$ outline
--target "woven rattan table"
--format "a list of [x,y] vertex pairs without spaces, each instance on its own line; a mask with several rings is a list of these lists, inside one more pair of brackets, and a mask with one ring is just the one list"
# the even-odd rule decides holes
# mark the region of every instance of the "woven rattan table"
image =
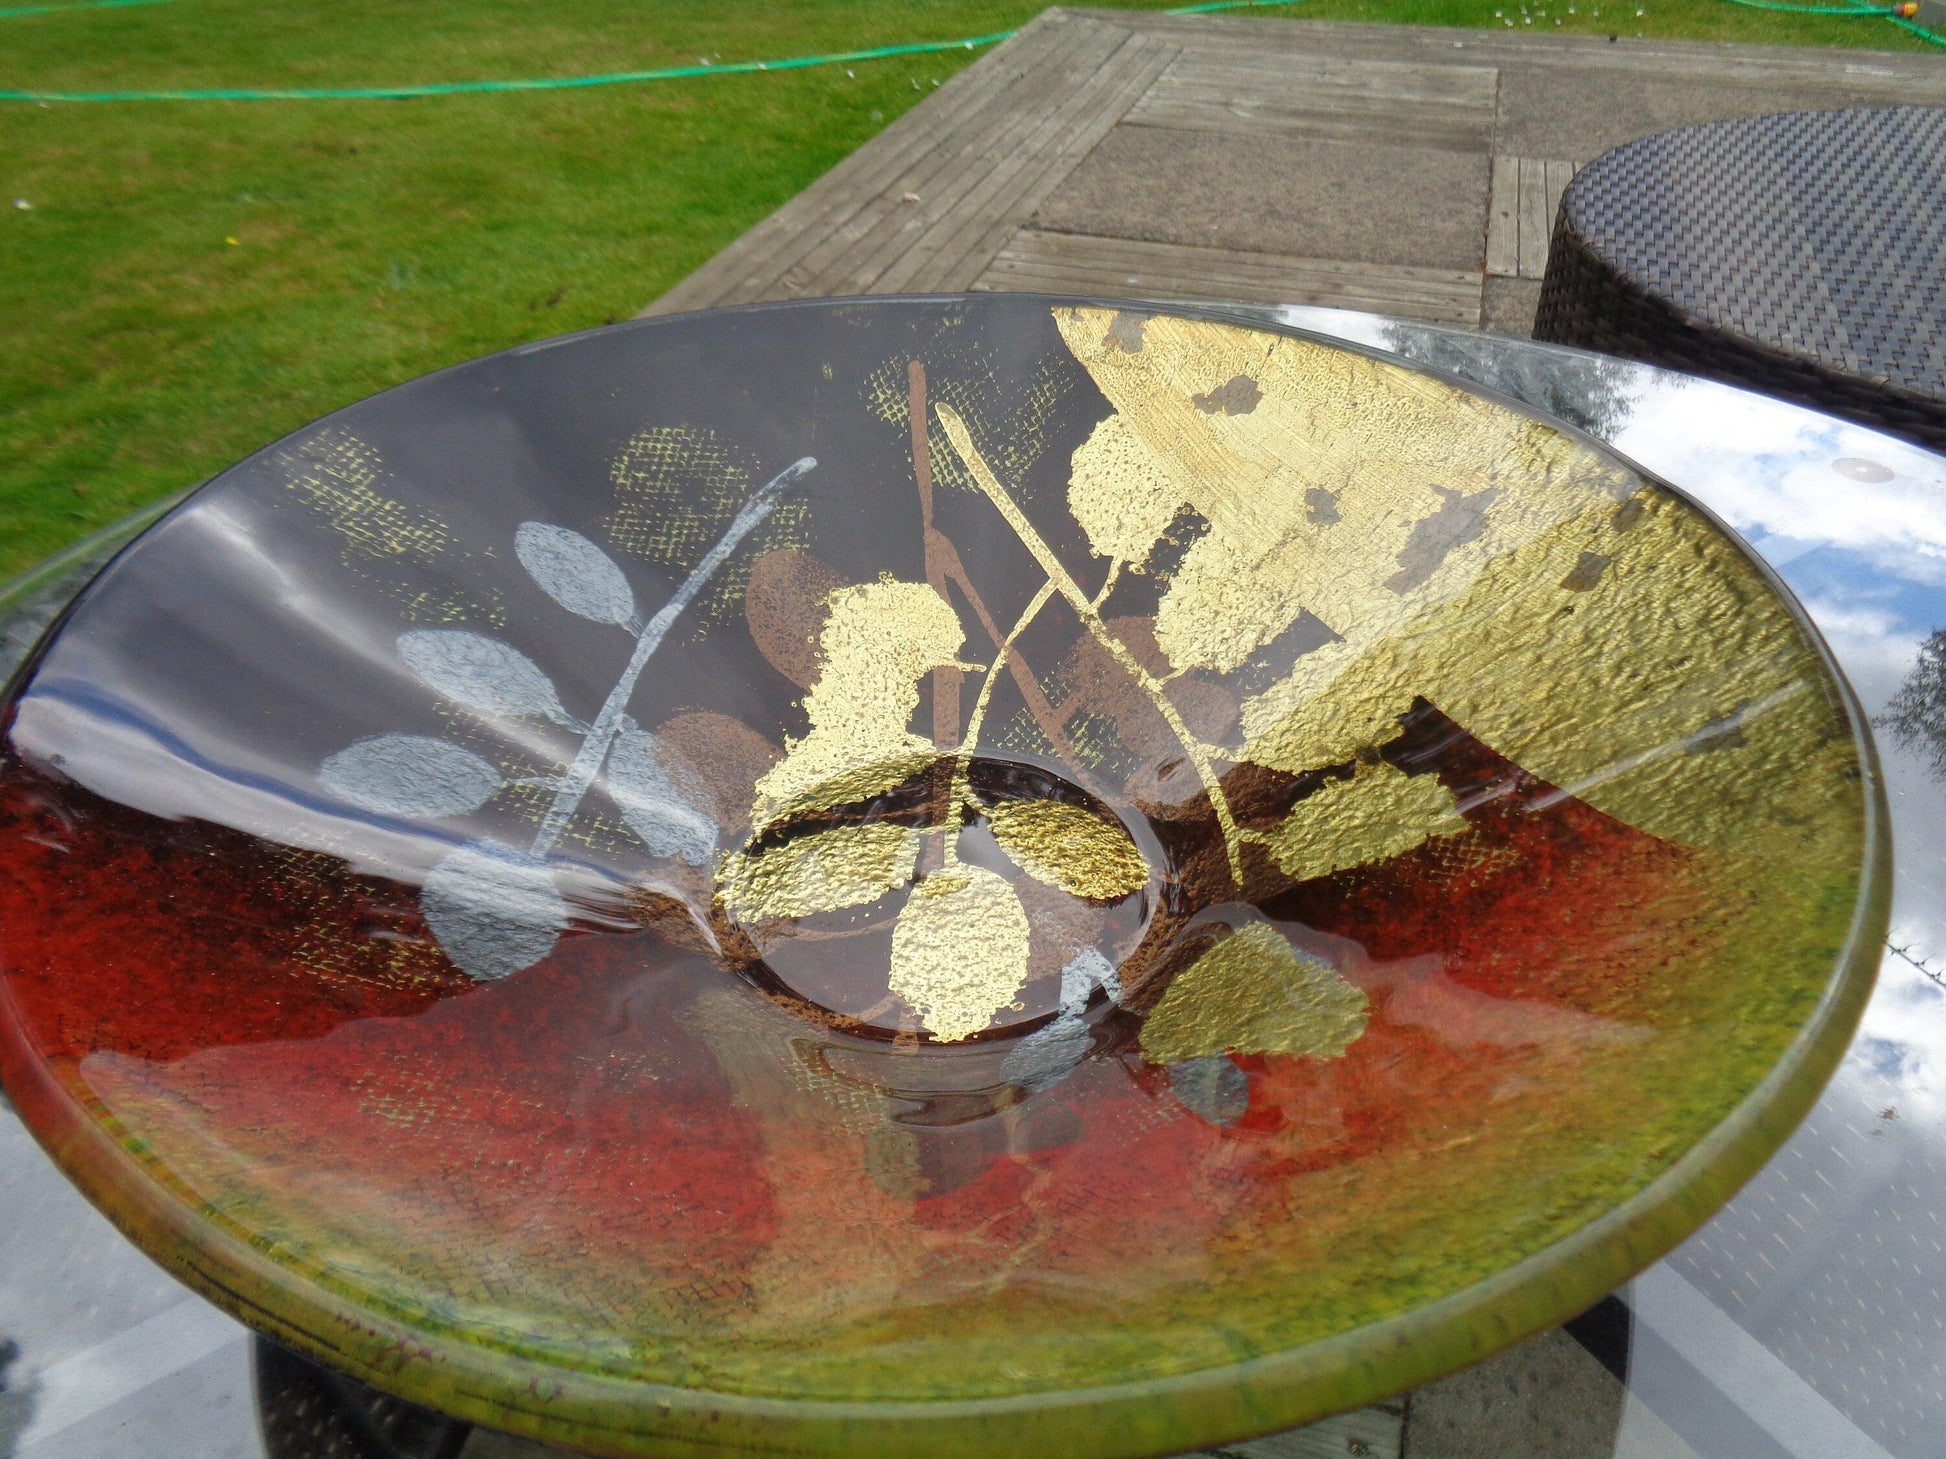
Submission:
[[1556,222],[1536,324],[1537,338],[1601,350],[1758,388],[1946,450],[1946,108],[1886,107],[1776,114],[1674,129],[1608,151],[1580,172],[1566,190]]

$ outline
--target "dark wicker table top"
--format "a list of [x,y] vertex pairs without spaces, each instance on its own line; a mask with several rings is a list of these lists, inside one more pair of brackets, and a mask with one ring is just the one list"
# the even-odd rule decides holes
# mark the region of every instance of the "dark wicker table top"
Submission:
[[1598,348],[1754,385],[1902,432],[1938,449],[1946,445],[1946,108],[1888,107],[1777,114],[1680,128],[1613,149],[1579,172],[1562,200],[1536,330],[1538,337]]

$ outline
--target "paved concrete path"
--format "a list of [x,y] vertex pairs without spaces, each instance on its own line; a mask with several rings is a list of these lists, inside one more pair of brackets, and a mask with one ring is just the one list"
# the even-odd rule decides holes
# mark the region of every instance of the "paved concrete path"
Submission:
[[1946,104],[1946,56],[1630,40],[1303,21],[1232,14],[1182,16],[1054,8],[987,55],[651,305],[648,313],[802,296],[998,289],[1326,304],[1527,334],[1557,200],[1576,167],[1611,146],[1670,126],[1774,110],[1903,102]]

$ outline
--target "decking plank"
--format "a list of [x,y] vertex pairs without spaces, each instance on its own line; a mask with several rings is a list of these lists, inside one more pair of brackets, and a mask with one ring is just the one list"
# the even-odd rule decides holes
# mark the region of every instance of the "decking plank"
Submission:
[[969,287],[1012,233],[1028,219],[1041,201],[1137,102],[1176,54],[1176,46],[1144,37],[1131,36],[1022,142],[983,175],[972,179],[949,209],[930,219],[917,237],[899,240],[875,275],[859,283],[868,292],[961,290]]
[[1492,107],[1495,67],[1456,63],[1441,65],[1376,61],[1316,54],[1271,55],[1255,52],[1228,54],[1174,42],[1182,53],[1156,88],[1160,98],[1177,91],[1220,91],[1225,88],[1319,91],[1341,98],[1371,97],[1420,105],[1469,108]]
[[1357,92],[1376,92],[1422,102],[1472,103],[1485,99],[1481,93],[1491,85],[1491,73],[1498,68],[1457,59],[1435,64],[1416,61],[1385,61],[1312,52],[1228,51],[1170,40],[1182,53],[1165,78],[1165,86],[1240,83],[1248,84],[1278,79]]
[[1518,187],[1517,218],[1519,262],[1518,277],[1538,278],[1544,269],[1552,217],[1547,213],[1546,184],[1546,162],[1540,158],[1518,158]]
[[1546,196],[1544,217],[1549,243],[1543,247],[1538,270],[1529,277],[1544,278],[1547,251],[1552,239],[1552,233],[1566,188],[1579,168],[1578,164],[1570,160],[1550,159],[1545,162],[1545,180]]
[[1581,165],[1571,160],[1525,158],[1501,154],[1494,157],[1490,189],[1486,271],[1490,277],[1539,279],[1543,277],[1553,227],[1566,187]]
[[[1060,11],[1048,11],[1029,24],[1013,42],[994,49],[947,82],[937,92],[686,277],[643,312],[652,314],[774,297],[784,276],[794,268],[808,282],[807,257],[836,234],[847,238],[857,231],[861,214],[870,213],[867,224],[883,215],[890,184],[939,161],[943,142],[957,141],[959,149],[997,141],[1006,129],[1015,102],[1044,88],[1043,77],[1090,43],[1120,45],[1126,32]],[[909,187],[889,192],[894,204]]]
[[788,295],[862,293],[883,273],[885,257],[911,242],[992,171],[1031,147],[1051,117],[1076,106],[1076,97],[1097,79],[1117,51],[1133,42],[1119,27],[1091,26],[1077,29],[1078,43],[1026,75],[969,124],[944,137],[910,168],[881,180],[881,191],[851,218],[816,242],[800,262],[804,278],[784,282]]
[[[1470,73],[1496,68],[1456,57],[1433,62],[1338,55],[1327,51],[1250,48],[1239,51],[1174,40],[1182,51],[1182,58],[1171,70],[1176,80],[1190,80],[1199,77],[1257,77],[1268,71],[1296,79],[1368,89],[1377,86],[1416,99],[1466,101],[1477,99],[1482,78]],[[1136,27],[1133,34],[1149,34],[1149,27]]]
[[1107,296],[1304,303],[1379,310],[1433,321],[1474,325],[1479,322],[1482,282],[1480,273],[1253,253],[1027,229],[1020,230],[975,283],[975,289],[1020,292],[1086,293]]
[[1216,54],[1203,50],[1186,50],[1129,113],[1129,123],[1244,135],[1301,133],[1332,138],[1398,142],[1463,150],[1485,150],[1492,135],[1497,76],[1491,68],[1419,65],[1338,58]]
[[1486,271],[1489,276],[1517,277],[1519,269],[1518,228],[1518,190],[1519,158],[1497,155],[1493,158],[1490,185],[1488,228],[1486,240]]
[[1676,71],[1751,81],[1786,79],[1881,92],[1889,98],[1911,97],[1914,85],[1931,97],[1946,97],[1946,60],[1929,54],[1848,49],[1841,51],[1625,37],[1611,44],[1604,36],[1517,34],[1488,29],[1408,27],[1376,23],[1204,15],[1170,15],[1158,12],[1110,12],[1075,7],[1067,13],[1116,19],[1145,33],[1175,39],[1187,47],[1252,54],[1317,53],[1388,60],[1461,61],[1469,66],[1515,64],[1652,73]]

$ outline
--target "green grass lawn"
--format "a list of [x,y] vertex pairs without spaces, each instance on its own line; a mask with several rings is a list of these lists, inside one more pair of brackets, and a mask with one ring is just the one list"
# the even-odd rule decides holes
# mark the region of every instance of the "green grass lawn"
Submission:
[[[336,407],[431,369],[534,338],[627,317],[920,99],[974,54],[957,52],[812,69],[566,91],[410,100],[60,104],[0,101],[0,577]],[[301,5],[270,0],[178,0],[164,4],[0,18],[0,87],[71,90],[243,86],[319,87],[576,74],[761,58],[980,34],[1024,23],[1038,0],[362,0]],[[1547,28],[1767,42],[1923,48],[1892,24],[1750,10],[1711,0],[1645,0],[1624,4],[1529,0]],[[1520,0],[1313,0],[1270,15],[1492,26],[1520,13]]]

